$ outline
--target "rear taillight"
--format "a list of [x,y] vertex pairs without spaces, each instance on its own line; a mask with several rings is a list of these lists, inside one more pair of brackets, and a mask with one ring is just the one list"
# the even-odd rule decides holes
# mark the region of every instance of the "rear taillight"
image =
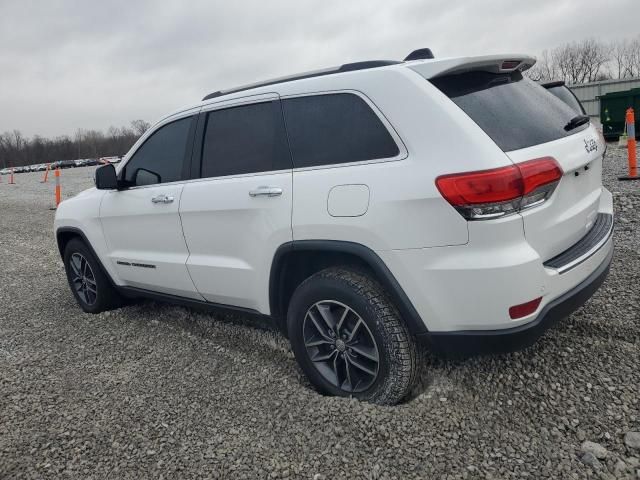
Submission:
[[497,218],[523,210],[540,204],[550,197],[562,176],[563,172],[554,158],[550,157],[544,157],[500,168],[488,170],[453,174],[440,176],[436,180],[436,186],[444,198],[464,217],[469,220],[477,220]]

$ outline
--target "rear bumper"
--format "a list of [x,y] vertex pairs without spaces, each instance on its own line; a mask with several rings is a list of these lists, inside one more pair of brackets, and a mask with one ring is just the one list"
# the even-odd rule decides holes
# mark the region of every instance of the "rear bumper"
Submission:
[[472,330],[448,332],[430,332],[421,337],[430,344],[433,352],[447,356],[461,356],[486,353],[502,353],[514,351],[531,346],[548,329],[560,320],[567,317],[585,303],[603,283],[609,271],[613,255],[613,248],[611,248],[601,264],[581,283],[546,305],[540,312],[533,321],[511,328],[496,330]]

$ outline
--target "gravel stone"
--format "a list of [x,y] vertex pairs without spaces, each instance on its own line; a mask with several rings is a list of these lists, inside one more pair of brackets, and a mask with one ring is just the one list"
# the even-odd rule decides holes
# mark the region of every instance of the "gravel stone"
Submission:
[[594,442],[589,441],[585,441],[581,446],[581,450],[585,453],[590,453],[594,455],[598,459],[603,459],[607,457],[608,452],[606,448],[599,444]]
[[580,460],[586,465],[590,466],[595,469],[598,470],[602,469],[602,465],[598,459],[594,454],[590,452],[586,452],[581,456]]
[[629,432],[624,436],[624,441],[625,445],[631,449],[638,450],[640,450],[640,432]]
[[[590,301],[524,352],[452,361],[426,355],[427,365],[410,400],[395,407],[381,407],[352,400],[319,396],[301,375],[285,338],[263,322],[240,316],[214,314],[151,302],[138,303],[98,315],[83,314],[70,293],[52,232],[54,183],[40,183],[42,172],[15,175],[16,185],[0,182],[0,479],[203,478],[381,479],[521,479],[640,478],[639,452],[623,442],[627,432],[640,432],[640,296],[640,183],[618,181],[616,176],[626,174],[626,151],[610,144],[604,164],[603,182],[613,192],[615,213],[629,221],[615,223],[616,252],[608,279]],[[91,186],[94,168],[63,169],[61,178],[64,197]],[[588,457],[586,466],[580,446],[587,439],[605,446],[609,453],[604,460]],[[629,468],[615,471],[620,458]]]

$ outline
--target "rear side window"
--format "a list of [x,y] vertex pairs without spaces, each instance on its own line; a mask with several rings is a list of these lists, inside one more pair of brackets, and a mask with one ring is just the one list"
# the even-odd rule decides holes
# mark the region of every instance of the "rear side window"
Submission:
[[292,168],[281,109],[278,102],[267,102],[241,106],[210,112],[207,117],[204,137],[201,170],[201,178],[272,171]]
[[545,87],[548,91],[561,100],[573,109],[578,114],[585,114],[584,109],[579,101],[570,90],[569,88],[564,85],[559,85],[557,86],[549,87]]
[[140,186],[171,182],[181,180],[183,167],[191,123],[194,117],[189,117],[164,125],[156,131],[139,147],[125,166],[123,178],[126,186]]
[[519,72],[496,74],[475,71],[466,73],[435,78],[430,81],[454,102],[486,132],[503,151],[516,150],[551,141],[570,135],[587,128],[588,124],[566,131],[563,127],[576,116],[576,112],[541,86],[526,78]]
[[320,166],[394,157],[400,153],[397,145],[384,125],[366,102],[356,95],[345,93],[307,96],[287,99],[282,101],[294,166],[301,167]]

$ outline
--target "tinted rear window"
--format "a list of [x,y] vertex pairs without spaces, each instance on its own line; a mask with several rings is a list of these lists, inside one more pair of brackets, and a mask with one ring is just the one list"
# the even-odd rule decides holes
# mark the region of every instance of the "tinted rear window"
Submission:
[[394,157],[400,153],[398,147],[385,126],[364,100],[354,94],[340,93],[307,96],[282,100],[293,160],[295,167],[319,166]]
[[575,133],[586,128],[587,124],[566,132],[564,126],[576,115],[575,111],[544,88],[525,77],[519,72],[503,74],[495,74],[483,72],[469,72],[461,74],[440,77],[430,80],[433,84],[450,98],[486,132],[503,151],[516,150],[552,141]]
[[272,171],[292,168],[281,109],[278,102],[266,102],[213,111],[208,114],[203,147],[201,174],[202,178]]
[[569,88],[563,85],[556,86],[547,88],[548,91],[561,100],[569,106],[576,112],[579,114],[585,114],[584,110],[582,106],[577,99],[569,89]]

